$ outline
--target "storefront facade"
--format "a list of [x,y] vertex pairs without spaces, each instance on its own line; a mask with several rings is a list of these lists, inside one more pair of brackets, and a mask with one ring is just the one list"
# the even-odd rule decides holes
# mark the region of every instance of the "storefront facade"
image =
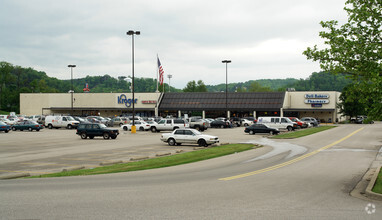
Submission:
[[[314,117],[323,122],[332,122],[345,120],[338,113],[337,103],[339,102],[339,92],[332,91],[316,92],[304,92],[289,91],[285,92],[266,92],[244,93],[174,93],[135,93],[135,113],[140,116],[152,117],[158,115],[164,117],[168,116],[181,117],[187,114],[189,116],[200,116],[204,118],[231,117],[251,117],[270,116],[307,117]],[[20,96],[20,113],[26,115],[36,115],[65,114],[80,115],[84,116],[89,115],[115,116],[122,115],[131,115],[132,111],[133,101],[131,93],[73,93],[73,107],[72,109],[71,93],[22,93]]]

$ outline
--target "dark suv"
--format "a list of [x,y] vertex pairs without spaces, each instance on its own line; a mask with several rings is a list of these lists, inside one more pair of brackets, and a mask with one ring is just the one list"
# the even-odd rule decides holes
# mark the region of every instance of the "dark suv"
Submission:
[[110,139],[108,138],[117,139],[115,138],[119,135],[119,131],[118,129],[108,128],[103,124],[99,123],[88,123],[84,124],[80,124],[77,128],[77,130],[76,134],[81,136],[82,139],[86,139],[88,136],[91,140],[92,139],[96,136],[103,136],[104,139]]

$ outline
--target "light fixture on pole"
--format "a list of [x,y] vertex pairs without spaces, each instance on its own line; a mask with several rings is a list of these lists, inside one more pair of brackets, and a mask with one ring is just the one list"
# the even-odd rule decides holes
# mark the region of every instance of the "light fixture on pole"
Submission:
[[132,118],[133,118],[133,122],[131,130],[131,133],[136,133],[135,118],[135,103],[134,88],[135,90],[134,81],[134,35],[140,35],[140,31],[136,31],[130,30],[125,34],[133,36],[132,37],[132,96],[133,106],[132,104],[133,109],[133,113]]
[[70,89],[71,97],[71,115],[74,115],[73,108],[73,92],[74,94],[73,85],[73,68],[77,66],[75,65],[71,64],[67,66],[70,68],[71,68],[71,91]]
[[170,83],[170,79],[171,81],[172,76],[173,75],[169,74],[167,76],[169,79],[169,94],[171,89]]
[[224,60],[221,62],[226,64],[226,107],[227,119],[228,117],[228,74],[227,67],[228,63],[231,63],[231,60]]

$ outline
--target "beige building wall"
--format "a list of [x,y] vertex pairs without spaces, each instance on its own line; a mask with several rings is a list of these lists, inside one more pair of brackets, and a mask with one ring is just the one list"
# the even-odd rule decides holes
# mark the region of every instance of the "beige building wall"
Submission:
[[[98,110],[102,115],[109,116],[117,114],[123,111],[131,111],[132,107],[132,104],[130,105],[132,98],[132,93],[73,93],[73,104],[74,114],[81,114],[83,110]],[[20,113],[24,115],[38,115],[45,114],[43,115],[54,114],[68,114],[71,110],[71,93],[20,93]],[[137,99],[135,106],[135,108],[149,111],[154,111],[161,93],[135,93],[135,99]]]
[[[338,113],[337,103],[339,103],[339,97],[341,93],[334,91],[288,91],[285,95],[283,111],[295,111],[299,112],[300,117],[312,117],[317,118],[326,122],[330,121],[335,122],[336,120],[341,121],[345,119],[343,116]],[[314,104],[320,105],[322,106],[314,106]]]

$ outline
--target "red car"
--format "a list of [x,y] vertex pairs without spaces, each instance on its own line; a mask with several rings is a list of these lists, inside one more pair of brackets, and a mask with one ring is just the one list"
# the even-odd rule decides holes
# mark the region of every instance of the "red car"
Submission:
[[288,117],[291,121],[297,123],[299,129],[300,128],[307,128],[308,126],[308,124],[306,122],[302,121],[295,117]]

